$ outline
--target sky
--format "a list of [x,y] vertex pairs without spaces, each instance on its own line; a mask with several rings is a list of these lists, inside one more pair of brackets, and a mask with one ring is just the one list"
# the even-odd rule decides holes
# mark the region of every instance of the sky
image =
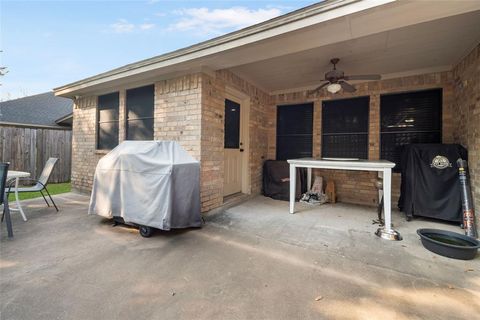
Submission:
[[264,21],[311,4],[318,1],[286,0],[222,1],[175,1],[153,0],[121,1],[24,1],[0,0],[0,66],[7,68],[8,73],[0,78],[0,101],[41,93],[66,84],[130,63],[172,51],[181,48]]

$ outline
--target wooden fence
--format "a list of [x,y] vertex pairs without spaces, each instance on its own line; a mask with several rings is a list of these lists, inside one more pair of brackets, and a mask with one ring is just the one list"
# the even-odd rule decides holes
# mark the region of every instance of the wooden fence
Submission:
[[10,170],[26,171],[30,173],[32,178],[38,178],[45,164],[49,157],[55,157],[59,159],[50,178],[49,182],[53,183],[70,181],[71,171],[71,144],[72,132],[71,130],[7,126],[0,125],[0,162],[10,162]]

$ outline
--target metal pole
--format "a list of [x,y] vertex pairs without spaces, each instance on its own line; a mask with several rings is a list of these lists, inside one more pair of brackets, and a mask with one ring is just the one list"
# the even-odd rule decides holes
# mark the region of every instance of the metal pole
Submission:
[[462,159],[457,159],[457,165],[459,169],[459,177],[461,189],[461,193],[463,214],[463,222],[465,233],[465,235],[475,238],[479,237],[478,236],[475,224],[475,215],[474,210],[472,206],[472,199],[471,190],[467,175],[468,169],[467,161]]

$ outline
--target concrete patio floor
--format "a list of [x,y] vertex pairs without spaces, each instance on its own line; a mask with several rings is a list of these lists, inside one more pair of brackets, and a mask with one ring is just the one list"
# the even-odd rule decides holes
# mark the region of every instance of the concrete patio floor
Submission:
[[298,214],[288,215],[288,203],[259,196],[237,206],[207,217],[204,228],[157,233],[150,239],[140,237],[137,230],[129,227],[112,227],[110,222],[97,216],[87,216],[88,197],[71,193],[55,197],[61,209],[59,213],[44,206],[43,198],[24,202],[28,221],[23,223],[17,213],[13,215],[15,239],[8,241],[3,223],[1,235],[0,284],[1,319],[291,319],[471,319],[480,317],[480,258],[470,261],[454,260],[435,255],[422,247],[415,232],[418,227],[436,227],[462,232],[457,226],[422,220],[407,222],[398,212],[394,212],[395,227],[405,238],[400,242],[391,242],[379,239],[372,234],[377,227],[371,224],[376,209],[342,204],[313,207],[298,205]]

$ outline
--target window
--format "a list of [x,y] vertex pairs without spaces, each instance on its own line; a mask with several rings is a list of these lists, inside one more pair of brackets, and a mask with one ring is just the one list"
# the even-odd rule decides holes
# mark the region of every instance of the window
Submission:
[[312,156],[312,141],[313,119],[313,106],[312,102],[307,104],[279,106],[277,108],[277,129],[276,152],[276,160],[285,160]]
[[368,141],[369,119],[369,97],[360,97],[358,98],[324,101],[322,105],[322,157],[358,158],[363,159],[368,159]]
[[126,106],[127,110],[126,127],[126,140],[153,140],[154,109],[154,85],[150,85],[143,87],[127,90],[126,95]]
[[441,143],[442,138],[441,134],[442,108],[442,89],[435,89],[423,91],[394,94],[382,95],[380,99],[380,114],[381,122],[380,126],[381,134],[381,158],[397,163],[393,171],[400,172],[400,157],[403,145],[413,143]]
[[118,145],[119,119],[119,92],[107,94],[98,97],[97,118],[97,149],[102,150],[109,150]]
[[225,110],[224,133],[224,148],[237,149],[240,147],[240,104],[230,100],[226,99],[225,102]]

